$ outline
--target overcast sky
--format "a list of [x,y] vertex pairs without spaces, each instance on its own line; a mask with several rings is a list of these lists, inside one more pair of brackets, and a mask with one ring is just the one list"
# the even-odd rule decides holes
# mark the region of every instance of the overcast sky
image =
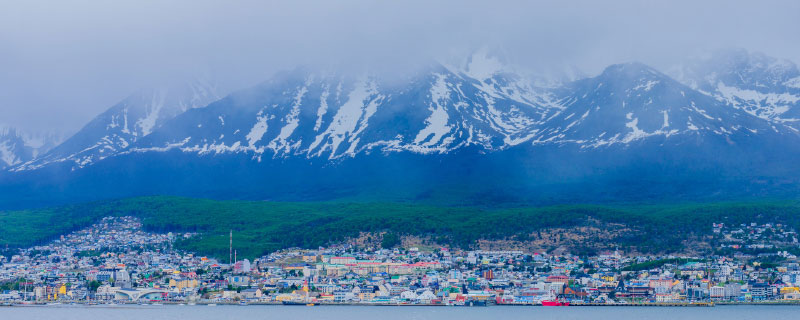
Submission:
[[458,55],[484,45],[502,51],[512,62],[532,70],[552,65],[573,65],[591,75],[609,64],[637,60],[662,69],[689,55],[721,47],[741,47],[800,62],[800,1],[548,1],[552,4],[529,1],[406,1],[262,1],[144,1],[0,0],[0,123],[31,131],[50,130],[73,132],[135,89],[208,72],[226,88],[244,87],[268,78],[274,71],[304,65],[358,66],[365,63],[399,69],[430,59]]

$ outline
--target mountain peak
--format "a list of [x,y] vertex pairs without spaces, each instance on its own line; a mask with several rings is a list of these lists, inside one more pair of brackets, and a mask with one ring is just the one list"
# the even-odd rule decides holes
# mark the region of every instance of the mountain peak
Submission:
[[167,121],[191,109],[203,107],[221,98],[214,83],[204,78],[198,78],[190,81],[178,81],[138,90],[96,117],[74,135],[42,156],[18,165],[14,170],[35,169],[51,163],[72,162],[79,168],[120,152],[141,138],[148,135],[160,127]]
[[743,69],[751,72],[755,71],[770,72],[776,74],[796,75],[798,72],[797,66],[789,60],[772,57],[760,52],[750,51],[740,48],[718,50],[712,53],[710,59],[711,65],[716,64],[732,69]]
[[504,58],[496,53],[491,51],[487,48],[484,47],[476,51],[468,57],[463,67],[463,72],[469,76],[480,81],[484,81],[499,73],[503,73],[506,68],[506,63]]
[[45,153],[63,141],[64,135],[54,132],[33,132],[22,130],[12,126],[0,125],[0,169],[10,166],[16,165],[23,162],[30,161],[41,154]]
[[753,52],[738,48],[717,50],[705,56],[689,59],[681,65],[674,67],[671,73],[680,81],[692,87],[711,92],[721,83],[727,86],[733,86],[745,89],[764,92],[778,90],[800,77],[800,71],[795,63],[788,60],[771,57],[759,52]]
[[692,88],[756,117],[772,122],[779,127],[789,127],[792,131],[800,132],[800,88],[800,72],[795,64],[788,60],[773,58],[757,52],[752,52],[742,49],[726,49],[716,51],[705,57],[692,59],[677,67],[671,72],[678,80]]
[[635,79],[643,77],[666,77],[664,74],[649,66],[639,62],[627,62],[629,63],[614,64],[609,66],[601,73],[601,77],[609,77],[627,79]]

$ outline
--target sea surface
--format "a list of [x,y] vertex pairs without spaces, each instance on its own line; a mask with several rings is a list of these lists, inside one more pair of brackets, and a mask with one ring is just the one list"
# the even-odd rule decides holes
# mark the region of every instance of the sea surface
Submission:
[[384,306],[282,306],[278,305],[228,306],[183,306],[173,305],[153,306],[125,305],[111,306],[36,306],[0,307],[0,319],[7,320],[24,319],[28,320],[49,319],[69,320],[104,319],[126,320],[209,319],[278,319],[282,320],[295,319],[354,320],[364,319],[377,320],[386,320],[401,319],[405,320],[446,319],[469,320],[510,320],[514,319],[537,320],[542,319],[573,320],[612,319],[616,320],[677,319],[701,319],[705,320],[720,319],[730,320],[745,319],[800,319],[800,306],[758,306],[748,305],[705,307],[541,307],[519,306],[463,307]]

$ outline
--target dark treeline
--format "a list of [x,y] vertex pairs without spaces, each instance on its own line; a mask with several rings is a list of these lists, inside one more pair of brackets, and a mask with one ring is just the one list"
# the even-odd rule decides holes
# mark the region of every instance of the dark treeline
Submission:
[[[50,241],[61,235],[87,226],[106,216],[135,216],[141,218],[145,229],[154,232],[192,232],[198,235],[186,240],[178,240],[177,247],[219,257],[227,257],[229,229],[234,231],[234,246],[242,257],[256,257],[282,248],[295,247],[313,248],[358,236],[360,232],[388,232],[387,246],[394,246],[404,235],[429,236],[440,244],[463,248],[473,247],[478,239],[503,239],[526,241],[542,236],[540,231],[547,228],[566,228],[593,225],[613,225],[627,230],[614,239],[614,245],[643,252],[676,252],[685,248],[687,239],[711,234],[711,223],[782,223],[800,230],[800,205],[791,201],[773,201],[738,203],[707,203],[611,206],[585,205],[570,205],[492,209],[473,207],[450,207],[417,205],[398,203],[284,202],[221,201],[173,197],[144,197],[88,203],[48,209],[0,212],[0,246],[21,247]],[[589,247],[580,250],[592,253]]]

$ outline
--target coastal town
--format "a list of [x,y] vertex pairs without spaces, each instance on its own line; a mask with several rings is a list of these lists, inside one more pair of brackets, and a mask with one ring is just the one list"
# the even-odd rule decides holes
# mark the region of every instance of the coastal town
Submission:
[[621,305],[686,305],[709,306],[728,303],[779,304],[800,303],[800,266],[795,255],[781,248],[798,247],[797,231],[780,224],[746,224],[730,226],[718,222],[708,227],[724,241],[720,249],[731,254],[711,256],[659,256],[627,254],[617,249],[591,256],[578,256],[565,253],[469,250],[441,247],[363,248],[348,242],[315,249],[286,249],[253,259],[239,258],[232,240],[230,257],[209,257],[179,250],[174,247],[175,241],[191,241],[195,233],[151,233],[143,230],[141,221],[133,217],[108,217],[91,226],[60,237],[45,244],[23,249],[12,255],[0,257],[0,305],[44,304],[269,304],[302,305],[346,304],[355,305],[430,305],[453,306],[520,305],[540,306]]

